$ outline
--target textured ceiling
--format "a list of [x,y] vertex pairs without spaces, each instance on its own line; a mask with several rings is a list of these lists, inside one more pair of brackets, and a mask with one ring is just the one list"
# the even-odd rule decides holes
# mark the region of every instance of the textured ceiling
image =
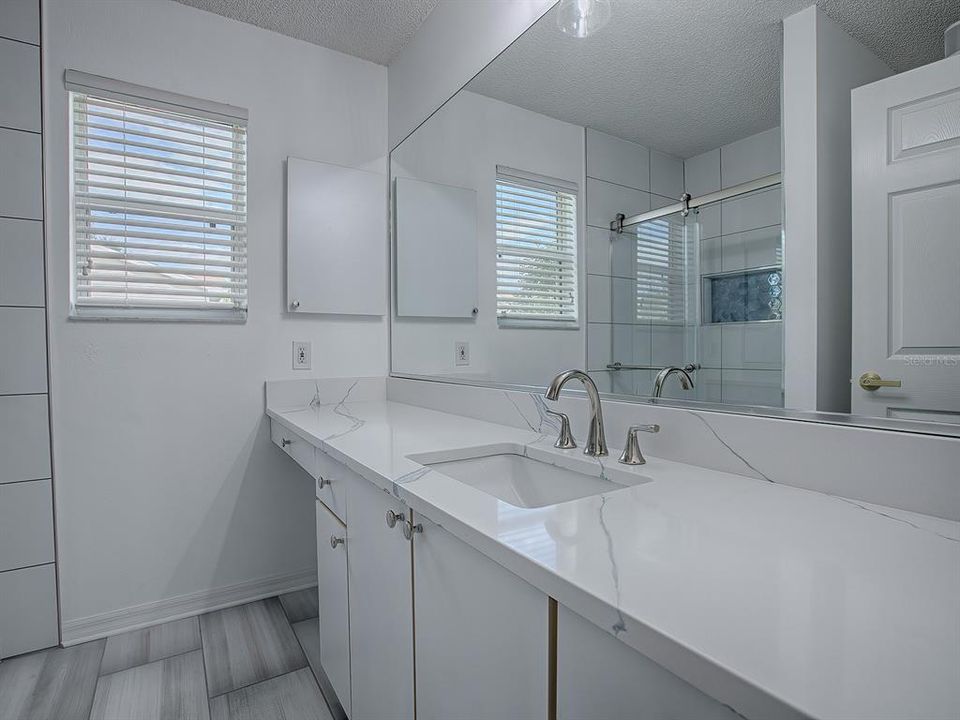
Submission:
[[386,66],[410,39],[439,0],[176,0],[185,4],[378,63]]
[[[584,125],[682,157],[688,157],[779,124],[779,79],[782,38],[781,19],[810,5],[810,0],[612,0],[612,19],[597,35],[578,40],[562,34],[557,28],[554,8],[471,82],[467,89],[576,124]],[[943,57],[943,29],[960,18],[960,0],[820,0],[822,10],[899,73]]]

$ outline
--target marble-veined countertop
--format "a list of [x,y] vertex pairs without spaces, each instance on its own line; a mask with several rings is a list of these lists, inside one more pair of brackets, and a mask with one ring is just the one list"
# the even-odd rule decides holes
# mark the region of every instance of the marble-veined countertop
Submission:
[[[896,719],[960,718],[960,523],[651,457],[646,464],[629,470],[651,481],[544,508],[518,508],[412,461],[410,455],[497,443],[512,443],[555,451],[552,436],[379,399],[352,400],[349,390],[338,400],[295,406],[267,406],[267,414],[442,527],[611,634],[748,718],[786,717]],[[619,449],[610,448],[610,456],[595,462],[615,466]]]

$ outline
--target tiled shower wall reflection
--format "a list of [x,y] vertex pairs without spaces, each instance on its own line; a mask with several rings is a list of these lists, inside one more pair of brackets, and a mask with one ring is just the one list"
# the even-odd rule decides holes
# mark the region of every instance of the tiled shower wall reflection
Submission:
[[[768,319],[764,322],[710,322],[738,318],[737,307],[711,308],[711,278],[721,281],[746,274],[768,283],[771,275],[780,275],[779,291],[767,293],[765,302],[776,301],[765,316],[756,297],[749,317],[775,318],[788,301],[789,289],[782,284],[782,265],[781,188],[777,186],[702,207],[696,215],[700,228],[700,269],[704,291],[698,349],[700,399],[731,404],[783,406],[782,377],[782,322]],[[780,172],[780,128],[774,128],[689,159],[685,161],[685,178],[687,189],[694,197]],[[776,268],[770,272],[755,272],[760,268]]]
[[[780,171],[780,130],[775,128],[683,161],[617,138],[587,129],[586,256],[587,262],[588,368],[602,391],[650,396],[656,370],[608,371],[605,366],[610,362],[657,367],[699,362],[695,391],[682,391],[674,378],[664,387],[664,396],[724,403],[775,406],[782,406],[782,322],[711,323],[712,314],[703,312],[702,303],[692,303],[687,326],[637,322],[635,236],[629,233],[618,235],[609,231],[610,220],[619,212],[634,214],[676,202],[684,189],[695,197]],[[734,198],[702,208],[687,236],[699,244],[699,268],[690,272],[691,282],[699,283],[703,278],[782,264],[780,187]]]
[[[637,322],[635,234],[618,235],[609,231],[610,221],[620,212],[635,214],[677,202],[683,191],[683,162],[678,158],[623,140],[588,129],[586,139],[587,190],[586,195],[587,236],[586,240],[588,337],[587,364],[601,391],[645,395],[651,394],[655,371],[643,370],[607,371],[606,365],[614,361],[634,365],[664,366],[692,362],[695,342],[692,328]],[[678,387],[670,392],[682,393]]]

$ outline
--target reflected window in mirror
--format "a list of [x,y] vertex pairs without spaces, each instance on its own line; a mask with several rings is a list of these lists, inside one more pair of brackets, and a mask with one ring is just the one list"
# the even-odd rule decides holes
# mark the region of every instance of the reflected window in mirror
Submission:
[[509,169],[498,167],[496,180],[497,314],[498,326],[576,327],[578,319],[577,248],[577,196],[575,184]]

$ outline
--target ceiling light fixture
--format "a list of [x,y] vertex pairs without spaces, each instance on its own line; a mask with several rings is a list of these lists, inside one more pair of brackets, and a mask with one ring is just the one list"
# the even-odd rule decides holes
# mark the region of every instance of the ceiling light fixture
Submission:
[[559,28],[563,33],[578,38],[584,38],[597,32],[609,21],[611,14],[610,0],[561,0],[557,12],[557,21]]

